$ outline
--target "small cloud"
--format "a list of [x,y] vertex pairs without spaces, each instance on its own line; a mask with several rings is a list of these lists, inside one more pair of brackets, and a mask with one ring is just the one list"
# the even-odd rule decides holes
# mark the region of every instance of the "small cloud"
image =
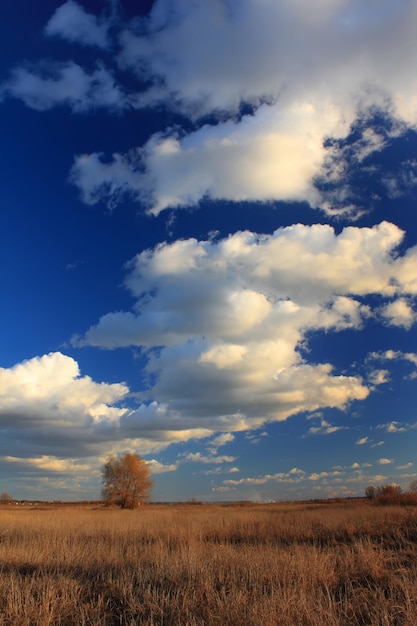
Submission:
[[218,448],[234,441],[235,437],[232,433],[223,433],[213,438],[209,443],[208,441],[209,451],[212,455],[216,454]]
[[356,441],[356,445],[363,445],[371,442],[367,436],[361,438]]
[[384,370],[380,369],[382,370],[375,370],[369,374],[368,378],[370,383],[371,384],[375,386],[388,383],[389,381],[389,374],[388,370]]
[[377,428],[385,430],[388,433],[395,433],[406,432],[407,430],[408,429],[403,426],[399,426],[399,422],[397,421],[392,421],[392,422],[385,424],[378,425]]
[[311,427],[308,431],[308,434],[313,435],[327,435],[332,434],[338,431],[346,429],[345,427],[332,425],[322,418],[320,426]]
[[395,326],[402,327],[409,330],[414,323],[416,318],[416,314],[408,301],[403,298],[399,298],[393,302],[389,303],[381,310],[381,314],[388,324]]
[[294,467],[289,471],[289,475],[304,475],[305,473],[304,471],[296,467]]
[[387,480],[387,476],[383,475],[375,475],[374,477],[374,481],[377,482],[385,482]]
[[384,445],[385,442],[381,440],[382,441],[379,441],[371,446],[373,448],[378,447]]
[[195,462],[207,464],[214,463],[214,464],[221,463],[227,463],[235,461],[237,457],[225,455],[211,456],[205,456],[198,452],[196,453],[187,453],[181,456],[181,462]]
[[240,469],[236,467],[229,468],[225,467],[217,467],[215,468],[204,472],[203,471],[204,475],[214,475],[225,474],[236,473],[240,472]]
[[49,36],[56,36],[68,41],[78,43],[85,46],[93,46],[105,49],[109,47],[108,31],[111,24],[109,21],[99,18],[92,14],[86,12],[79,4],[72,0],[68,0],[57,9],[50,19],[45,28],[45,33]]
[[175,471],[179,468],[177,464],[168,464],[166,465],[154,459],[153,459],[146,461],[149,466],[150,470],[152,474],[157,474]]
[[377,461],[379,465],[386,465],[394,463],[393,459],[383,458],[382,458]]
[[404,465],[398,466],[397,465],[397,469],[400,470],[409,469],[414,466],[414,463],[410,462]]

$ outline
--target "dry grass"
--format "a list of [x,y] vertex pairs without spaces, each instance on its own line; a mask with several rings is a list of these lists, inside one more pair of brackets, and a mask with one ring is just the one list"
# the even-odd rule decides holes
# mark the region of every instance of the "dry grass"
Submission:
[[0,625],[39,626],[123,625],[316,626],[415,626],[417,622],[417,511],[403,507],[373,507],[366,504],[342,504],[328,505],[194,506],[148,506],[136,511],[70,509],[42,510],[0,509]]

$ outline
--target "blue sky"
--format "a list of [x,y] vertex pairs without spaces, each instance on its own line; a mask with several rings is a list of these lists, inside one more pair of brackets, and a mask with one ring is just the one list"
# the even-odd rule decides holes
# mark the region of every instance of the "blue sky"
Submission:
[[1,240],[3,305],[0,309],[0,487],[17,498],[87,499],[100,497],[100,469],[107,455],[135,450],[149,462],[155,482],[154,500],[274,500],[362,495],[366,486],[396,482],[405,488],[417,477],[416,337],[417,251],[417,85],[416,68],[417,1],[327,0],[297,1],[163,0],[136,3],[131,0],[50,0],[36,4],[15,0],[2,6],[0,91],[2,151],[2,195]]

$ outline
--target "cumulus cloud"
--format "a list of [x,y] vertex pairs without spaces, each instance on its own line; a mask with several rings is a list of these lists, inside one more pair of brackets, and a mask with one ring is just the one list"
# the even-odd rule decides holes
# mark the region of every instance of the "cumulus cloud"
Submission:
[[[394,92],[400,105],[407,111],[412,104],[403,101],[404,95],[413,93],[410,83],[416,53],[413,46],[417,7],[403,0],[394,5],[390,0],[374,5],[364,5],[358,0],[351,3],[313,1],[308,12],[301,1],[291,2],[268,0],[262,4],[246,0],[236,7],[230,2],[196,0],[191,6],[186,0],[159,0],[155,4],[147,22],[126,29],[122,35],[121,63],[138,74],[154,80],[156,89],[152,86],[142,96],[144,102],[170,101],[190,115],[204,115],[216,110],[237,111],[243,101],[257,105],[263,98],[276,102],[283,108],[287,103],[300,102],[308,94],[320,94],[323,103],[331,92],[334,99],[349,110],[352,96],[366,100],[366,91],[387,94]],[[386,44],[394,40],[397,44],[392,47]]]
[[70,357],[58,352],[34,358],[9,368],[0,368],[0,420],[3,434],[0,448],[3,454],[10,454],[11,450],[18,449],[24,452],[29,458],[37,452],[43,450],[42,463],[55,464],[56,470],[60,461],[52,460],[58,448],[64,458],[72,458],[75,445],[79,456],[89,456],[95,448],[112,440],[120,420],[127,410],[118,404],[126,398],[129,390],[123,383],[108,384],[95,382],[88,376],[81,376],[77,362]]
[[416,314],[412,307],[407,300],[402,298],[388,304],[382,309],[382,316],[389,324],[409,329],[413,325],[416,320]]
[[[2,92],[23,100],[28,106],[41,110],[65,103],[75,112],[84,112],[98,107],[111,108],[165,106],[193,120],[190,132],[173,126],[153,135],[141,146],[133,147],[130,153],[115,152],[110,158],[98,153],[77,155],[70,178],[78,186],[84,201],[90,204],[105,199],[113,206],[129,193],[155,215],[167,208],[195,205],[205,198],[239,201],[305,201],[332,214],[336,210],[352,217],[359,209],[352,203],[346,181],[346,159],[360,165],[408,127],[417,127],[417,81],[414,70],[417,59],[415,47],[417,8],[413,2],[385,0],[377,4],[355,2],[311,0],[308,12],[300,1],[268,0],[261,3],[244,0],[237,6],[227,1],[156,0],[147,18],[124,22],[90,14],[74,0],[68,0],[50,17],[45,34],[107,50],[111,26],[116,30],[118,71],[130,72],[128,96],[102,64],[92,74],[71,61],[56,66],[45,75],[45,70],[17,67]],[[383,129],[364,124],[359,139],[348,148],[340,144],[355,123],[368,118],[377,109],[393,121]],[[316,184],[325,177],[326,186]]]
[[378,460],[378,463],[381,465],[385,465],[392,464],[394,461],[391,459],[386,458],[382,458]]
[[[414,77],[417,10],[414,4],[402,0],[394,5],[391,0],[366,7],[358,0],[352,3],[312,1],[308,12],[300,3],[269,0],[260,4],[246,0],[237,7],[228,2],[198,0],[191,5],[185,0],[158,0],[154,5],[149,18],[123,27],[120,38],[119,65],[150,86],[134,96],[135,106],[143,107],[163,104],[194,120],[208,116],[218,117],[217,122],[204,123],[188,134],[172,128],[153,136],[140,149],[140,169],[137,156],[117,154],[109,161],[94,154],[78,157],[73,168],[73,180],[79,187],[85,200],[91,202],[107,197],[117,203],[121,193],[128,192],[141,201],[155,214],[167,208],[196,204],[203,198],[223,198],[231,200],[303,200],[332,212],[332,202],[349,213],[356,209],[350,205],[342,171],[333,165],[345,159],[346,151],[326,150],[324,146],[329,138],[345,138],[354,122],[377,108],[395,120],[389,133],[366,127],[348,158],[359,164],[376,151],[382,150],[389,140],[407,126],[415,127],[417,119],[417,83]],[[339,187],[328,196],[317,188],[316,181],[325,171],[332,174]],[[250,107],[250,113],[241,116],[242,104]]]
[[109,47],[109,42],[108,31],[111,23],[107,20],[99,18],[92,14],[86,12],[83,7],[73,0],[68,0],[57,9],[48,22],[45,28],[45,33],[49,36],[54,36],[62,38],[70,42],[75,42],[85,46],[96,46],[104,49]]
[[[371,228],[347,227],[338,236],[330,226],[319,225],[309,226],[297,225],[280,229],[269,235],[240,232],[218,241],[181,240],[142,252],[130,263],[126,284],[136,301],[134,311],[107,313],[76,344],[109,348],[139,345],[148,359],[147,372],[153,382],[148,393],[153,403],[143,405],[121,420],[132,434],[151,428],[165,432],[172,431],[172,423],[185,432],[197,427],[207,434],[211,431],[234,432],[258,428],[266,422],[283,420],[298,412],[330,407],[345,408],[349,402],[366,398],[370,390],[358,376],[335,375],[330,363],[311,365],[303,360],[299,349],[309,332],[321,329],[337,331],[362,328],[370,316],[379,314],[361,302],[366,295],[376,293],[392,302],[414,283],[410,265],[404,264],[414,258],[414,276],[417,271],[416,249],[410,249],[401,257],[395,252],[404,234],[395,226],[386,222]],[[379,371],[370,376],[370,385],[385,383],[386,373]],[[319,432],[333,432],[338,428],[326,423]]]

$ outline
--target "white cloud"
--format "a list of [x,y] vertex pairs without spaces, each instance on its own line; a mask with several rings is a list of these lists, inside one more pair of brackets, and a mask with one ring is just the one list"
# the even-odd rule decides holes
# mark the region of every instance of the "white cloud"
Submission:
[[363,445],[369,443],[369,438],[367,437],[362,437],[356,441],[356,445]]
[[413,462],[409,462],[403,465],[397,466],[397,468],[398,470],[409,469],[414,466],[414,464]]
[[[139,75],[154,78],[158,88],[143,94],[143,100],[153,104],[156,98],[172,102],[189,114],[207,114],[214,110],[237,110],[242,100],[256,104],[264,97],[284,107],[288,102],[302,101],[305,94],[320,94],[323,102],[331,92],[338,103],[347,107],[360,91],[389,93],[398,91],[398,105],[409,112],[413,106],[403,100],[403,92],[412,95],[413,60],[416,54],[413,46],[416,8],[413,3],[385,1],[376,5],[364,5],[358,0],[353,2],[312,0],[307,11],[301,0],[289,3],[282,0],[267,0],[261,3],[245,0],[237,7],[228,2],[198,0],[191,5],[185,0],[158,0],[143,31],[126,30],[122,37],[121,61]],[[394,40],[395,48],[386,44]]]
[[[84,465],[81,460],[91,456],[93,465],[97,463],[97,455],[106,453],[114,441],[120,441],[123,437],[119,430],[120,420],[129,410],[120,405],[126,398],[130,389],[123,383],[110,384],[94,382],[90,377],[81,375],[76,360],[59,352],[29,359],[10,368],[0,368],[0,423],[2,431],[2,439],[0,445],[0,455],[23,460],[45,471],[69,471],[76,465]],[[79,459],[73,459],[75,449]]]
[[221,434],[215,437],[208,442],[208,446],[209,445],[211,449],[215,450],[219,447],[223,446],[234,441],[235,440],[235,436],[231,433],[221,433]]
[[175,464],[165,464],[161,463],[155,459],[146,460],[152,475],[157,474],[176,471],[178,469],[178,465],[174,463]]
[[388,370],[374,370],[369,374],[368,379],[370,383],[371,384],[377,386],[389,382],[389,374]]
[[381,311],[382,316],[386,319],[389,324],[409,329],[413,325],[416,320],[416,314],[409,302],[404,299],[399,299],[388,304]]
[[378,460],[378,463],[381,465],[385,465],[392,464],[394,461],[391,459],[386,458],[382,458]]
[[76,113],[84,113],[91,109],[106,108],[117,110],[124,108],[127,104],[126,98],[109,70],[99,62],[93,72],[87,72],[80,66],[72,61],[57,64],[45,63],[40,67],[34,69],[19,67],[12,72],[9,80],[2,87],[3,92],[13,97],[22,99],[27,106],[40,111],[44,111],[58,105],[67,105]]
[[181,462],[194,462],[206,464],[213,464],[230,463],[235,461],[237,457],[235,457],[228,455],[223,455],[211,456],[213,455],[205,456],[198,452],[196,453],[186,453],[181,456]]
[[5,455],[1,459],[7,463],[19,464],[31,469],[47,470],[47,471],[67,474],[74,473],[83,473],[91,471],[90,464],[82,464],[73,459],[60,459],[54,456],[47,455],[31,458],[27,457],[23,458]]
[[379,429],[383,429],[388,433],[395,433],[404,432],[408,429],[403,426],[402,427],[398,421],[392,421],[392,422],[385,424],[380,424],[376,427]]
[[[350,204],[342,172],[332,167],[333,181],[338,181],[339,189],[328,198],[315,187],[315,178],[330,170],[326,165],[331,155],[322,145],[330,137],[345,137],[357,116],[365,117],[370,109],[379,108],[395,118],[391,133],[395,136],[407,125],[415,127],[417,120],[417,79],[413,78],[417,55],[414,45],[417,21],[415,4],[401,0],[394,6],[391,0],[365,5],[357,0],[353,2],[312,0],[307,11],[300,1],[267,0],[262,3],[244,0],[235,6],[228,2],[197,0],[191,4],[185,0],[158,0],[147,21],[125,27],[120,38],[119,64],[152,85],[135,96],[135,106],[167,105],[195,120],[204,115],[218,115],[217,123],[206,123],[186,135],[173,128],[153,136],[140,149],[140,174],[137,157],[118,154],[107,164],[93,154],[76,161],[73,176],[85,199],[91,202],[107,196],[115,203],[125,191],[137,196],[154,214],[169,207],[195,205],[204,197],[234,200],[306,200],[313,206],[321,206],[331,213],[334,200],[350,214],[356,210]],[[366,127],[350,156],[358,164],[387,144],[390,136]],[[242,102],[252,106],[251,114],[238,117]],[[122,183],[119,187],[112,174],[123,164]],[[96,170],[96,177],[84,176],[84,167]]]
[[[106,198],[113,207],[128,192],[155,214],[169,207],[196,205],[203,197],[236,201],[305,201],[330,213],[342,212],[353,217],[360,210],[352,203],[342,165],[346,151],[340,147],[325,145],[329,138],[345,138],[354,122],[378,108],[395,121],[385,131],[365,125],[359,138],[349,150],[350,161],[360,164],[409,126],[417,127],[417,79],[414,70],[417,59],[415,46],[417,9],[414,2],[383,0],[377,3],[311,0],[308,12],[300,0],[289,3],[285,0],[241,0],[237,6],[229,1],[156,0],[148,18],[125,24],[110,17],[92,15],[74,0],[67,0],[51,17],[44,32],[83,45],[93,45],[107,51],[111,26],[115,31],[117,69],[130,72],[137,81],[126,97],[110,72],[101,65],[92,74],[70,61],[51,68],[44,76],[40,69],[17,68],[2,92],[21,99],[29,106],[41,110],[65,103],[78,113],[99,107],[110,108],[166,106],[192,119],[195,127],[187,133],[171,127],[150,137],[143,145],[126,154],[114,153],[110,159],[98,153],[78,155],[70,176],[88,204]],[[316,181],[324,176],[329,183],[329,173],[337,188],[320,192]],[[241,116],[242,104],[250,111]]]
[[339,426],[335,426],[329,423],[325,419],[321,419],[320,424],[321,425],[310,427],[307,434],[316,435],[328,435],[344,429],[346,427]]
[[[417,366],[417,354],[410,352],[404,352],[397,350],[391,350],[387,350],[379,352],[373,352],[368,356],[368,360],[392,361],[396,361],[401,360],[411,363],[413,366]],[[417,377],[417,368],[405,377],[407,379],[413,379]],[[402,306],[400,300],[400,308]]]
[[94,15],[86,12],[83,7],[73,0],[68,0],[57,9],[48,22],[45,28],[45,33],[50,36],[56,36],[64,39],[70,42],[75,42],[87,46],[96,46],[104,49],[109,47],[109,43],[108,30],[110,25],[110,21],[98,18]]
[[[372,228],[347,227],[338,236],[330,226],[319,225],[309,226],[298,225],[279,229],[270,236],[241,231],[219,241],[181,240],[142,252],[130,263],[126,284],[136,301],[133,311],[106,314],[75,344],[102,347],[141,346],[148,361],[147,372],[154,381],[142,406],[121,420],[131,434],[145,430],[162,433],[182,432],[185,440],[195,428],[205,437],[214,432],[234,432],[260,428],[265,422],[283,420],[301,411],[314,411],[324,407],[345,408],[350,401],[365,399],[370,390],[358,376],[337,376],[329,363],[310,365],[301,358],[299,347],[305,343],[307,333],[320,329],[337,331],[361,328],[374,312],[360,301],[366,295],[376,293],[392,302],[411,284],[410,266],[404,271],[404,259],[415,259],[413,274],[417,275],[417,250],[407,251],[403,257],[395,254],[404,234],[395,226],[386,222]],[[386,371],[379,370],[370,376],[371,386],[387,381]],[[340,428],[324,423],[317,432],[330,434]]]
[[[86,424],[96,424],[118,420],[126,411],[112,405],[124,398],[128,392],[128,388],[122,383],[113,384],[95,383],[89,376],[81,376],[75,360],[58,352],[34,358],[16,365],[10,369],[0,368],[0,411],[3,425],[12,428],[23,426],[37,428],[47,424],[51,427],[60,422],[69,427]],[[27,408],[30,403],[32,412],[29,417]]]

